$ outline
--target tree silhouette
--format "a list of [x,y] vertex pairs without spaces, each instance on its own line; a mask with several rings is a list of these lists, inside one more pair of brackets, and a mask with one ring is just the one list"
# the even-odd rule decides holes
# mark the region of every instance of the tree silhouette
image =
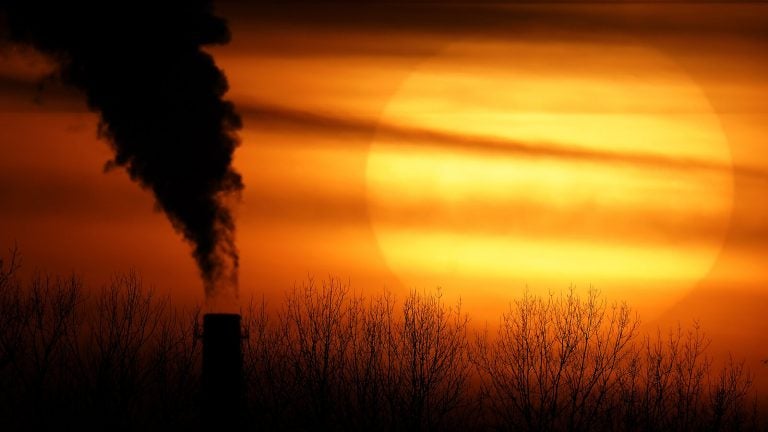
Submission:
[[483,333],[477,340],[476,361],[481,378],[488,423],[501,430],[553,431],[557,430],[580,431],[603,430],[651,431],[728,430],[753,430],[758,419],[749,416],[747,401],[752,380],[741,363],[730,361],[718,372],[713,370],[712,361],[705,353],[709,343],[697,323],[684,332],[681,327],[665,336],[661,334],[640,338],[638,333],[639,319],[626,304],[610,305],[593,290],[583,299],[570,290],[566,294],[535,297],[528,294],[514,303],[503,316],[495,338]]
[[[333,278],[318,282],[310,278],[290,291],[283,302],[271,308],[264,300],[250,303],[243,313],[246,393],[245,428],[258,430],[423,431],[463,430],[590,431],[732,431],[761,429],[766,424],[754,403],[751,376],[742,362],[729,358],[719,364],[707,354],[709,342],[697,323],[665,333],[640,334],[638,316],[626,304],[609,304],[595,290],[582,297],[573,290],[545,296],[527,294],[512,303],[497,325],[473,333],[460,304],[447,306],[439,291],[412,291],[401,300],[389,292],[367,297],[353,292],[348,282]],[[77,276],[59,277],[37,272],[26,283],[19,279],[20,255],[14,248],[0,264],[0,413],[3,430],[55,429],[140,430],[199,428],[201,348],[195,331],[200,320],[199,310],[181,310],[146,286],[136,271],[117,275],[102,289],[88,291]]]

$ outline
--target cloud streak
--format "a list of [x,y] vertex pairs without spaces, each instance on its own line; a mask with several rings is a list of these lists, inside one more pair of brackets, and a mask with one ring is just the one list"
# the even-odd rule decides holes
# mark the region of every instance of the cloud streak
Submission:
[[707,160],[684,157],[671,157],[645,153],[613,152],[545,142],[528,142],[485,136],[460,134],[377,122],[372,119],[333,116],[264,104],[250,104],[242,107],[241,112],[249,125],[262,129],[277,129],[299,134],[321,134],[333,136],[345,136],[380,137],[395,145],[425,148],[433,147],[449,150],[506,156],[558,159],[575,162],[618,164],[656,169],[721,173],[733,172],[735,176],[768,182],[768,171],[759,168],[746,166],[733,166]]
[[530,2],[520,1],[462,2],[340,3],[336,2],[302,3],[300,8],[291,2],[250,4],[246,5],[232,2],[223,7],[230,16],[249,16],[269,28],[310,28],[337,32],[341,29],[368,33],[429,34],[456,37],[469,35],[484,36],[510,36],[527,39],[561,39],[565,36],[588,38],[625,35],[655,37],[684,36],[689,35],[718,37],[733,36],[757,40],[768,40],[768,29],[765,25],[768,7],[757,2],[702,2],[697,0],[669,2],[593,2],[587,3],[576,1]]

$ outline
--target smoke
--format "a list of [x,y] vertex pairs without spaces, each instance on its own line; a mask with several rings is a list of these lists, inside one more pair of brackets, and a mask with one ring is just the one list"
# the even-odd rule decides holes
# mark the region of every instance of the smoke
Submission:
[[225,77],[210,55],[202,51],[203,45],[228,43],[229,32],[225,22],[213,14],[212,2],[204,0],[101,0],[1,0],[0,11],[5,22],[0,33],[7,42],[26,44],[50,56],[58,63],[57,79],[83,91],[90,108],[100,115],[99,134],[109,142],[115,153],[107,167],[123,167],[134,181],[154,193],[157,207],[165,213],[175,229],[190,243],[209,297],[224,289],[236,289],[238,260],[234,218],[228,203],[238,198],[243,186],[241,178],[231,164],[241,122],[231,102],[222,99],[228,87]]

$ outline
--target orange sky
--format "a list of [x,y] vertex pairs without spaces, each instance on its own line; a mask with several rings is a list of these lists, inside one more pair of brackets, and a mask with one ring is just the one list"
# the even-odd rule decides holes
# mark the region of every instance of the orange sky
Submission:
[[[210,49],[230,81],[230,94],[245,122],[235,163],[247,185],[237,210],[242,298],[264,295],[277,302],[285,289],[308,275],[348,277],[356,289],[371,292],[441,286],[450,299],[461,297],[475,321],[494,320],[507,301],[527,289],[538,292],[593,285],[611,298],[629,300],[652,326],[699,318],[719,349],[746,356],[754,366],[768,356],[768,326],[763,316],[768,304],[768,265],[768,74],[768,6],[750,3],[735,5],[511,5],[470,5],[427,5],[221,6],[232,27],[233,43]],[[183,303],[202,302],[203,290],[188,249],[161,213],[153,212],[153,199],[119,171],[103,172],[110,148],[96,138],[96,115],[88,113],[79,94],[51,83],[38,92],[36,82],[51,66],[33,53],[6,47],[0,50],[0,246],[20,245],[28,271],[77,272],[95,287],[115,271],[137,268],[148,281]]]

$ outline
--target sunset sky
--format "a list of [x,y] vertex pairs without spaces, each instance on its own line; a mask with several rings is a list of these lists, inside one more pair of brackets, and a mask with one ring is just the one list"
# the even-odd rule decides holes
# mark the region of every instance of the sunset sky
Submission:
[[[500,3],[418,2],[355,4],[281,2],[281,6],[220,4],[217,11],[230,22],[232,43],[208,49],[229,79],[231,99],[244,120],[234,166],[242,173],[246,187],[236,207],[241,299],[264,296],[278,304],[287,288],[309,276],[347,278],[357,291],[372,292],[441,288],[449,301],[460,299],[475,323],[494,322],[507,303],[527,289],[538,294],[594,286],[611,299],[631,302],[649,327],[699,319],[718,350],[731,350],[757,368],[768,353],[768,124],[768,5],[757,3]],[[96,134],[98,120],[78,92],[44,79],[53,63],[26,48],[0,47],[0,248],[19,244],[26,270],[81,274],[90,287],[99,287],[113,272],[136,268],[148,282],[185,305],[204,302],[203,289],[189,247],[155,208],[152,196],[131,182],[121,169],[104,170],[112,151]]]

